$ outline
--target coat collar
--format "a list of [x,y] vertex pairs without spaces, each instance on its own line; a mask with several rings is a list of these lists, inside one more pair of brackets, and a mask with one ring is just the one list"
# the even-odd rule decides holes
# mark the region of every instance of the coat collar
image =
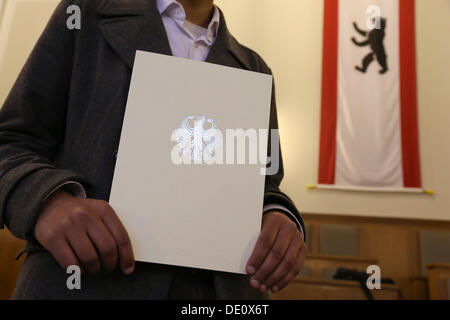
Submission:
[[[136,50],[140,50],[167,55],[172,55],[170,46],[162,20],[156,5],[156,0],[106,0],[102,1],[97,11],[100,21],[100,28],[106,40],[109,44],[125,63],[128,67],[132,69]],[[252,70],[248,55],[244,49],[234,38],[229,32],[222,12],[220,10],[220,24],[216,40],[212,46],[206,61],[212,63],[230,66],[237,66],[232,60],[236,60],[241,67],[248,70]]]

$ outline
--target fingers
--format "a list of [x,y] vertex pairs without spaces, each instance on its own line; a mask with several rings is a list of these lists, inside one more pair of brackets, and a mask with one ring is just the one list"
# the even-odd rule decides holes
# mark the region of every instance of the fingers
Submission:
[[282,289],[290,283],[299,273],[303,264],[306,254],[306,248],[300,250],[294,263],[294,266],[284,278],[272,287],[272,292],[276,292]]
[[100,259],[96,250],[91,240],[86,233],[81,228],[75,228],[67,233],[67,239],[70,245],[77,256],[83,267],[89,272],[93,273],[97,273],[100,271],[101,265]]
[[284,213],[274,212],[264,216],[261,234],[258,240],[253,253],[247,265],[247,272],[253,276],[250,280],[250,285],[264,292],[271,288],[274,293],[287,285],[300,271],[306,255],[306,246],[303,241],[302,235],[296,224],[291,221]]
[[284,279],[289,272],[295,267],[295,262],[302,244],[301,240],[297,239],[298,238],[293,238],[290,243],[286,253],[282,261],[271,274],[267,277],[262,286],[261,290],[269,289],[273,289],[273,287],[283,279]]
[[48,248],[52,253],[53,256],[61,267],[65,270],[72,265],[76,265],[81,266],[81,265],[78,259],[71,248],[66,239],[62,238],[61,239],[54,241]]
[[105,201],[89,199],[78,199],[62,191],[55,192],[40,211],[34,230],[35,237],[54,257],[64,269],[71,265],[77,265],[89,272],[98,273],[102,267],[107,270],[115,269],[119,261],[123,271],[128,274],[134,270],[134,257],[130,240],[126,231],[113,209]]
[[262,291],[267,291],[266,279],[277,267],[285,256],[287,251],[293,235],[292,231],[288,228],[282,228],[278,233],[273,246],[264,260],[260,267],[252,278],[251,284],[255,289],[260,287]]
[[272,248],[275,242],[275,240],[280,229],[279,223],[269,223],[273,220],[276,220],[270,215],[265,216],[267,217],[263,217],[268,220],[264,222],[264,226],[259,236],[254,249],[251,256],[248,261],[246,269],[249,274],[252,275],[260,268],[266,257]]
[[102,219],[106,227],[110,232],[116,243],[118,248],[119,260],[120,265],[122,270],[125,274],[131,274],[134,270],[134,256],[130,239],[126,230],[114,211],[109,205],[102,215]]
[[87,226],[88,237],[92,240],[100,256],[102,265],[106,270],[111,271],[115,269],[117,265],[118,257],[118,247],[113,237],[109,231],[105,226],[100,220],[94,220],[89,224]]

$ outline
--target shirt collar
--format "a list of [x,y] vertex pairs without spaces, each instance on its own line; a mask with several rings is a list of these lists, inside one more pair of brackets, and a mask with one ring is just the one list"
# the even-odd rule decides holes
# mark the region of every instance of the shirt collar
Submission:
[[[182,10],[183,15],[182,16],[183,20],[186,18],[184,9],[182,5],[178,1],[174,0],[157,0],[157,8],[160,14],[166,14],[171,17],[171,13],[176,9]],[[212,18],[208,26],[207,30],[207,38],[208,42],[213,42],[217,36],[220,23],[220,12],[218,8],[214,4],[214,10]]]
[[[128,68],[132,69],[135,57],[136,49],[151,52],[168,55],[172,54],[170,46],[162,26],[161,15],[157,8],[157,0],[130,1],[116,0],[110,0],[101,3],[103,5],[96,9],[100,20],[101,33],[116,53],[126,64]],[[217,32],[217,37],[206,60],[208,62],[233,67],[237,65],[229,55],[231,55],[241,68],[254,71],[258,64],[255,60],[255,55],[251,53],[241,45],[237,41],[229,32],[223,13],[218,9],[220,16],[220,25]],[[146,23],[137,23],[137,18],[143,18]]]
[[157,8],[160,14],[162,14],[172,5],[177,5],[175,4],[181,5],[175,0],[157,0]]

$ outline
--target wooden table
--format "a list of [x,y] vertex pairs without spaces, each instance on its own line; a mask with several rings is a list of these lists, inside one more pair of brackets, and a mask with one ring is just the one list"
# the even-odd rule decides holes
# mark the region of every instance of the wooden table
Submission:
[[[360,283],[355,281],[315,279],[306,279],[296,279],[289,285],[278,293],[274,294],[271,294],[271,299],[276,300],[367,300],[366,296],[360,285]],[[396,300],[400,299],[400,290],[398,286],[390,284],[382,284],[380,290],[370,290],[375,300]]]

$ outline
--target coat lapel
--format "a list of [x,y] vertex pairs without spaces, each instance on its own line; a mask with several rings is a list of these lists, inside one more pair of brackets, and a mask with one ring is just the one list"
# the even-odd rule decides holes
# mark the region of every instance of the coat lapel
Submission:
[[[136,50],[140,50],[167,55],[172,55],[170,46],[164,26],[156,5],[156,0],[108,0],[103,2],[98,11],[100,18],[100,28],[107,42],[121,58],[131,70],[134,62]],[[249,55],[246,51],[234,38],[229,32],[226,23],[223,13],[220,10],[220,24],[216,40],[212,46],[206,62],[245,69],[252,70],[252,66],[249,59]]]
[[170,45],[164,27],[162,20],[156,6],[156,0],[108,0],[100,7],[98,11],[100,18],[100,29],[107,42],[126,64],[132,70],[134,61],[136,50],[140,50],[162,54],[171,55]]

